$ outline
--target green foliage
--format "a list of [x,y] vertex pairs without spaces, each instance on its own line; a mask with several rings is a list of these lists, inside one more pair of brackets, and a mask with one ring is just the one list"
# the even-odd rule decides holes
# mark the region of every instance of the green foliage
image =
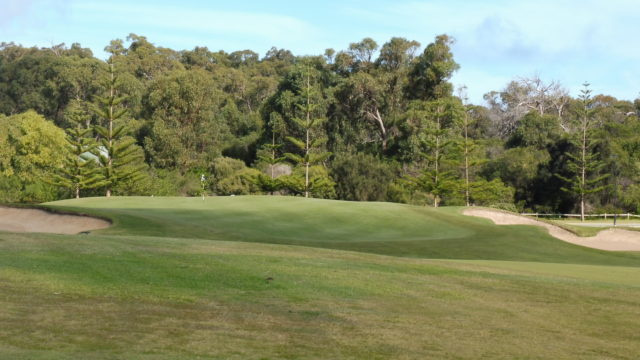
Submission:
[[[500,91],[493,91],[484,96],[489,106],[471,105],[452,96],[451,77],[459,67],[452,54],[453,38],[440,34],[418,54],[419,42],[393,36],[385,44],[368,37],[352,43],[345,49],[327,49],[323,56],[296,56],[286,49],[271,48],[263,58],[251,50],[213,51],[203,47],[180,51],[159,47],[143,36],[131,34],[124,40],[113,40],[105,49],[111,56],[107,64],[78,44],[26,49],[12,43],[0,43],[0,116],[20,114],[31,108],[61,128],[77,128],[71,116],[76,103],[97,104],[93,115],[82,118],[82,130],[94,126],[93,134],[74,134],[81,147],[93,148],[94,158],[113,184],[105,187],[118,194],[198,194],[198,175],[205,173],[220,156],[239,160],[263,172],[226,177],[227,193],[300,193],[300,181],[310,190],[313,178],[297,168],[290,177],[279,180],[278,168],[290,175],[284,158],[301,168],[331,165],[328,179],[336,180],[337,192],[321,191],[322,196],[349,199],[379,199],[415,203],[465,204],[506,200],[509,192],[497,185],[498,198],[472,201],[475,189],[485,199],[485,185],[498,179],[515,191],[514,199],[518,207],[537,211],[572,212],[579,192],[585,192],[585,207],[592,209],[611,207],[630,211],[638,208],[633,186],[640,181],[640,140],[639,103],[602,95],[594,96],[588,108],[591,129],[586,157],[578,156],[580,125],[585,106],[557,82],[546,83],[537,77],[515,79]],[[73,188],[84,187],[83,195],[99,196],[98,177],[93,178],[92,161],[84,161],[75,154],[54,166],[58,171],[43,170],[56,160],[32,146],[37,155],[17,154],[17,127],[0,120],[4,127],[0,131],[0,186],[4,200],[17,201],[66,197]],[[445,104],[439,131],[433,120],[438,104]],[[576,175],[580,167],[589,170],[582,186]],[[105,64],[114,73],[104,83]],[[395,177],[417,180],[410,186]],[[66,186],[67,190],[53,189],[51,182]],[[12,177],[17,168],[21,168],[18,180]],[[371,171],[384,173],[376,178]]]
[[394,167],[386,163],[371,155],[359,153],[360,154],[347,155],[337,158],[332,162],[331,169],[332,176],[336,184],[336,193],[339,199],[358,201],[386,201],[388,188],[395,179],[396,176]]
[[598,155],[594,150],[597,143],[594,137],[594,131],[595,127],[593,103],[590,95],[589,84],[585,83],[580,98],[582,106],[577,114],[577,119],[576,130],[571,138],[571,141],[575,148],[574,153],[566,153],[569,158],[567,165],[569,172],[573,174],[573,177],[567,177],[557,174],[558,177],[566,182],[569,186],[561,188],[566,192],[574,194],[579,198],[579,203],[581,214],[581,218],[584,222],[585,203],[585,199],[587,195],[600,192],[606,188],[606,186],[598,185],[611,174],[598,174],[604,165],[602,161],[598,160]]
[[[312,103],[312,98],[315,99],[319,96],[317,92],[311,85],[311,76],[309,67],[307,67],[305,82],[303,86],[300,90],[301,103],[297,103],[297,110],[291,119],[297,128],[301,129],[304,135],[299,138],[291,136],[285,138],[297,149],[298,153],[284,153],[285,157],[304,169],[304,194],[307,198],[313,191],[313,180],[309,170],[311,166],[322,162],[332,155],[328,152],[322,151],[322,147],[327,139],[322,133],[321,128],[326,119],[321,117],[315,117],[319,105],[316,103]],[[319,188],[319,183],[314,187]],[[323,186],[328,186],[323,182]]]
[[524,148],[518,147],[507,150],[496,156],[493,160],[486,163],[480,173],[481,176],[489,180],[498,179],[515,189],[515,201],[524,201],[531,204],[532,200],[530,196],[532,188],[535,184],[540,168],[547,166],[551,159],[549,153],[545,150],[540,150],[533,148]]
[[262,190],[256,183],[256,178],[263,175],[259,170],[245,167],[245,168],[235,172],[229,176],[221,179],[216,184],[216,192],[220,195],[240,195],[259,194]]
[[563,134],[558,117],[551,115],[540,115],[536,112],[530,112],[520,120],[516,129],[507,143],[507,147],[533,147],[537,149],[545,149],[559,141]]
[[192,169],[205,166],[222,153],[224,141],[229,137],[229,130],[218,110],[221,106],[221,94],[215,85],[212,75],[203,70],[196,69],[189,71],[180,70],[168,73],[152,83],[144,100],[145,106],[151,110],[147,115],[151,121],[147,124],[147,135],[145,139],[145,149],[149,156],[152,165],[162,168],[176,168],[184,173]]
[[430,194],[434,197],[433,207],[439,206],[441,200],[455,192],[459,185],[454,165],[458,159],[455,149],[457,137],[455,131],[461,119],[463,109],[459,103],[453,99],[449,98],[425,102],[414,102],[408,113],[407,124],[416,124],[421,131],[413,136],[419,140],[421,149],[420,156],[424,164],[424,168],[420,170],[420,175],[407,177],[415,187]]
[[243,195],[260,193],[261,189],[257,183],[259,178],[262,173],[258,170],[249,168],[240,160],[224,157],[220,157],[214,160],[211,167],[213,178],[212,190],[219,195]]
[[387,191],[388,201],[421,206],[428,206],[433,204],[434,200],[434,196],[416,187],[412,181],[405,179],[398,179],[398,180],[390,184]]
[[451,96],[453,89],[452,85],[448,81],[455,71],[459,69],[459,65],[454,60],[450,48],[454,41],[453,38],[446,35],[440,35],[436,37],[435,41],[427,46],[424,51],[416,60],[409,74],[409,82],[406,89],[409,99],[434,100],[441,97]]
[[9,189],[0,193],[0,201],[13,202],[17,201],[40,202],[53,200],[58,197],[57,189],[48,183],[55,172],[64,166],[69,150],[64,131],[33,111],[28,111],[26,113],[0,118],[0,179],[1,186]]
[[59,126],[64,125],[64,109],[73,99],[90,100],[99,90],[97,80],[101,61],[93,57],[90,50],[81,48],[78,44],[73,44],[71,48],[67,48],[62,44],[43,49],[33,48],[24,48],[11,43],[1,43],[0,48],[0,113],[9,114],[16,114],[32,110],[52,120]]
[[[96,115],[102,119],[103,125],[95,125],[94,130],[100,137],[100,146],[95,147],[94,152],[102,169],[103,180],[106,188],[106,197],[111,196],[113,190],[124,182],[134,183],[143,176],[142,170],[147,166],[143,163],[143,155],[139,146],[135,145],[136,140],[127,136],[128,128],[126,124],[120,123],[128,110],[119,107],[126,97],[118,97],[116,87],[118,81],[112,61],[113,57],[108,64],[108,76],[105,82],[105,87],[108,94],[104,97],[98,97],[99,105],[94,108]],[[123,186],[127,189],[131,186]]]
[[89,137],[93,129],[83,127],[88,121],[88,115],[83,111],[81,103],[76,103],[68,108],[67,121],[75,126],[67,130],[67,139],[69,150],[69,155],[65,160],[64,166],[60,169],[58,174],[54,174],[52,184],[61,187],[69,189],[72,195],[79,199],[82,189],[92,189],[104,186],[108,184],[103,175],[95,159],[90,153],[95,151],[97,146],[93,138]]
[[332,199],[336,197],[335,187],[336,185],[329,175],[327,169],[323,166],[310,166],[308,173],[309,179],[308,184],[305,184],[305,177],[306,173],[305,168],[299,167],[295,168],[291,175],[285,175],[278,178],[281,184],[283,189],[294,195],[306,195],[307,191],[311,197],[328,199]]
[[471,204],[479,206],[496,206],[504,209],[504,204],[513,204],[514,196],[514,189],[511,187],[506,185],[499,179],[494,179],[490,181],[479,179],[478,180],[470,183],[471,191]]

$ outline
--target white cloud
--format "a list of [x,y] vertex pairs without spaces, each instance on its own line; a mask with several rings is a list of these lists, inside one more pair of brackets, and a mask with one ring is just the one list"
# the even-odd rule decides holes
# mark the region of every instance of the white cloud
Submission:
[[[461,71],[454,76],[454,80],[469,85],[469,94],[473,101],[481,100],[480,87],[483,91],[500,90],[511,78],[538,73],[547,80],[559,80],[570,88],[578,88],[585,79],[591,79],[595,87],[599,81],[604,91],[621,98],[636,98],[638,89],[633,90],[637,83],[632,74],[640,73],[640,47],[634,46],[640,36],[640,14],[638,0],[535,0],[515,1],[505,0],[483,1],[445,0],[395,2],[392,6],[368,9],[363,11],[352,10],[353,14],[389,27],[393,26],[401,32],[426,44],[432,40],[434,35],[446,33],[457,39],[453,49],[456,60],[461,64]],[[505,82],[496,84],[501,79]]]
[[0,30],[7,30],[11,27],[23,28],[42,26],[45,21],[43,17],[36,15],[42,9],[46,9],[53,14],[58,15],[66,12],[72,0],[0,0]]
[[398,22],[401,17],[409,30],[421,29],[432,32],[453,34],[462,45],[476,47],[475,51],[495,52],[520,56],[523,51],[535,51],[537,56],[556,56],[570,54],[611,54],[634,57],[640,60],[640,47],[629,47],[640,34],[640,13],[637,0],[611,0],[607,1],[589,0],[569,0],[505,1],[481,2],[436,0],[428,2],[408,2],[393,6],[390,13],[395,15],[391,22]]

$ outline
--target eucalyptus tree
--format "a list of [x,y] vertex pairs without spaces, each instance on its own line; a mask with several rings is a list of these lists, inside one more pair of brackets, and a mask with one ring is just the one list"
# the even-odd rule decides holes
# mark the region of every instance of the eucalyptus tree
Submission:
[[361,42],[351,43],[349,46],[348,53],[352,56],[355,61],[355,67],[359,70],[367,71],[371,69],[373,64],[373,57],[378,48],[378,44],[371,38],[367,37],[360,41]]
[[[378,77],[365,72],[357,72],[345,80],[335,89],[334,94],[335,103],[334,108],[334,116],[345,122],[345,126],[350,127],[354,137],[351,141],[362,146],[368,143],[377,143],[382,153],[386,152],[389,137],[393,130],[393,117],[388,116],[388,105],[384,83]],[[343,136],[348,134],[333,134]]]
[[411,99],[428,100],[433,100],[444,97],[451,96],[453,89],[452,84],[448,82],[455,71],[459,70],[459,66],[454,60],[451,48],[454,42],[453,38],[443,34],[436,37],[434,42],[429,44],[425,49],[421,55],[416,58],[409,73],[409,81],[406,87],[407,96]]
[[491,115],[499,130],[500,135],[504,138],[510,136],[518,127],[520,120],[529,113],[534,112],[541,116],[549,115],[557,117],[560,121],[560,125],[566,133],[570,130],[564,120],[565,120],[570,98],[566,89],[558,81],[545,82],[538,76],[519,78],[508,83],[502,91],[493,91],[484,95],[484,99],[488,104]]
[[147,120],[144,144],[150,163],[155,167],[179,170],[183,175],[191,170],[205,168],[216,158],[221,155],[225,142],[231,139],[228,125],[225,121],[225,117],[236,119],[237,108],[232,101],[224,107],[225,97],[211,73],[199,68],[188,70],[176,70],[163,75],[151,83],[144,99],[145,113]]

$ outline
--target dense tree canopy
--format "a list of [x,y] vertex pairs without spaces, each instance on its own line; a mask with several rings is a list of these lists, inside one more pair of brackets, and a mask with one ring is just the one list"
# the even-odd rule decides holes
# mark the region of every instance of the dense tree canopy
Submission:
[[[485,95],[486,104],[469,104],[454,92],[450,79],[459,68],[452,51],[453,38],[441,34],[423,47],[419,41],[395,37],[382,44],[369,37],[352,43],[344,50],[326,49],[322,56],[296,56],[289,50],[272,47],[263,57],[248,49],[228,53],[201,47],[180,51],[159,47],[143,36],[131,33],[125,40],[115,39],[106,46],[116,81],[112,83],[117,112],[112,118],[115,131],[124,125],[121,133],[108,135],[109,115],[104,110],[107,89],[103,82],[111,67],[80,45],[27,48],[11,43],[0,43],[0,201],[40,201],[75,195],[72,191],[52,186],[63,167],[84,166],[88,149],[99,159],[111,138],[131,160],[140,175],[111,185],[115,194],[199,195],[203,173],[209,192],[220,194],[275,193],[371,201],[398,201],[434,205],[491,205],[538,211],[561,212],[576,211],[584,201],[585,211],[609,210],[638,211],[640,204],[640,127],[640,99],[631,102],[604,95],[594,95],[587,106],[557,82],[546,82],[537,77],[519,78]],[[595,164],[589,167],[589,181],[598,179],[597,191],[561,191],[571,188],[580,164],[576,159],[584,110],[590,114],[588,156]],[[83,195],[99,195],[108,190],[102,178],[84,184]],[[101,169],[94,169],[83,175],[78,168],[74,176],[90,177]],[[83,116],[68,116],[82,109]]]

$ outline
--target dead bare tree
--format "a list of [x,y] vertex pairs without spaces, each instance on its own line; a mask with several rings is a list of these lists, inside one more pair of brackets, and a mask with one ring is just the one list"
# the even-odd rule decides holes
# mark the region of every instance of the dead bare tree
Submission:
[[564,113],[570,98],[566,89],[558,81],[552,81],[546,84],[539,76],[535,75],[531,77],[522,77],[510,82],[503,91],[499,92],[495,91],[485,94],[484,99],[488,103],[491,114],[491,119],[496,122],[501,136],[505,137],[511,134],[515,130],[520,119],[529,112],[534,111],[542,115],[551,113],[559,117],[561,125],[566,132],[567,130],[564,121]]

